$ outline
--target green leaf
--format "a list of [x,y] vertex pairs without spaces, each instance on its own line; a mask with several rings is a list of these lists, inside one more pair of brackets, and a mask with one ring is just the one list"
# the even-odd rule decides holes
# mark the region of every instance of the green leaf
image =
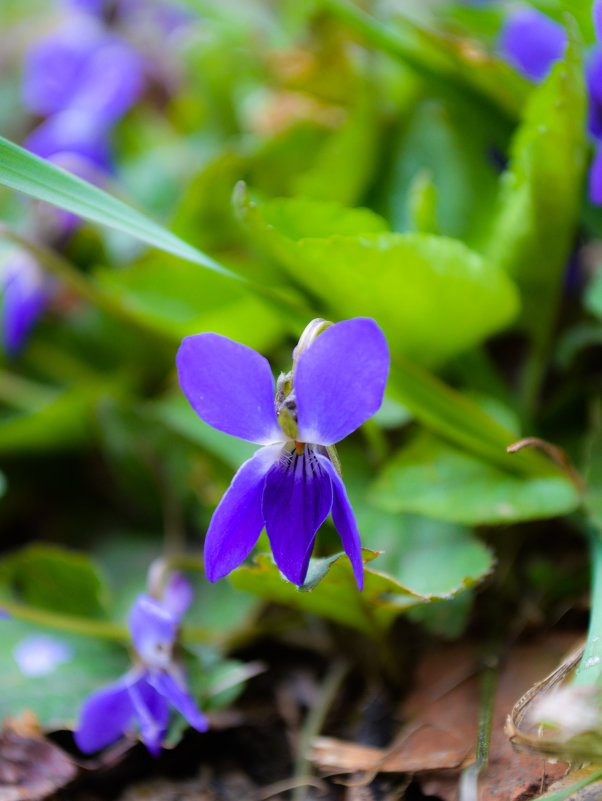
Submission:
[[22,453],[52,450],[66,450],[80,447],[91,435],[94,408],[100,397],[111,390],[111,382],[93,380],[69,387],[45,404],[31,412],[11,415],[0,419],[0,453]]
[[[373,316],[383,328],[393,351],[427,365],[437,364],[473,346],[509,324],[518,311],[518,297],[514,286],[504,273],[455,240],[418,234],[373,234],[356,228],[356,235],[312,238],[312,229],[322,213],[322,204],[305,202],[305,217],[296,216],[293,204],[299,201],[280,199],[258,206],[239,188],[235,196],[235,202],[253,242],[281,264],[294,280],[319,299],[324,316],[340,318],[362,315]],[[297,218],[296,241],[289,237],[290,226],[285,223],[290,217]],[[341,210],[342,218],[354,212]],[[283,231],[275,226],[284,220]],[[373,221],[365,217],[365,225]]]
[[[83,701],[97,689],[116,680],[129,668],[130,660],[125,649],[111,642],[40,629],[24,622],[4,619],[0,628],[0,672],[3,690],[0,696],[0,721],[8,716],[17,717],[27,710],[32,710],[43,728],[48,731],[74,727],[77,720],[78,710]],[[57,665],[54,670],[42,677],[23,675],[13,656],[13,649],[27,637],[43,632],[72,650],[72,658]]]
[[55,546],[39,544],[34,544],[10,555],[4,560],[3,573],[25,603],[32,606],[62,614],[97,618],[105,616],[107,605],[107,590],[97,568],[87,555]]
[[[234,283],[223,275],[196,269],[189,264],[157,253],[150,253],[122,272],[103,267],[95,271],[96,284],[113,302],[147,327],[153,328],[164,337],[178,343],[185,336],[203,331],[214,331],[256,348],[268,347],[277,339],[282,327],[275,314],[259,299],[251,294],[244,283]],[[256,325],[259,318],[263,324]]]
[[[466,587],[472,586],[492,570],[494,560],[490,549],[468,528],[448,522],[410,515],[392,515],[373,510],[374,528],[378,528],[378,542],[383,551],[379,558],[380,567],[402,584],[423,595],[450,598]],[[367,516],[362,514],[362,531],[370,532],[366,540],[371,545],[377,540],[367,524]]]
[[510,167],[502,177],[498,215],[487,251],[489,257],[517,281],[523,295],[523,321],[528,330],[547,329],[555,313],[557,298],[561,290],[563,271],[576,234],[587,148],[585,137],[585,110],[586,98],[580,45],[574,41],[575,36],[572,30],[564,61],[557,63],[546,81],[533,91],[512,145]]
[[516,432],[503,426],[471,398],[446,385],[434,375],[408,360],[393,354],[387,390],[397,400],[406,406],[410,411],[424,426],[462,449],[506,470],[509,474],[526,475],[560,475],[560,471],[541,454],[529,448],[511,455],[505,449],[517,439]]
[[298,245],[303,283],[342,317],[361,315],[373,316],[381,325],[393,350],[424,365],[438,364],[478,343],[509,324],[518,310],[517,295],[511,281],[457,241],[438,237],[421,235],[384,234],[379,236],[333,237],[327,240],[303,240]]
[[183,241],[144,215],[100,189],[40,158],[0,136],[0,184],[71,212],[91,221],[128,234],[154,247],[217,272],[233,277],[237,277],[208,256]]
[[[311,613],[357,629],[370,636],[374,636],[388,628],[398,615],[417,605],[452,597],[457,591],[472,582],[468,580],[440,595],[424,594],[409,588],[391,576],[369,569],[364,570],[365,581],[363,593],[358,591],[349,559],[343,554],[319,560],[311,560],[308,572],[310,584],[299,588],[282,577],[271,555],[259,554],[254,565],[249,567],[241,567],[231,573],[229,579],[235,588],[307,613]],[[374,560],[379,553],[364,549],[363,554],[366,561]]]
[[385,468],[371,489],[371,500],[381,508],[389,512],[411,512],[445,520],[468,524],[497,524],[552,517],[569,513],[578,507],[580,500],[579,494],[573,483],[561,475],[535,476],[519,476],[511,474],[446,444],[429,434],[423,433],[414,438],[412,442],[401,450]]
[[[388,222],[376,213],[366,208],[349,208],[337,202],[315,199],[308,197],[299,196],[291,198],[272,200],[261,205],[260,212],[265,225],[270,226],[281,235],[296,242],[306,238],[327,238],[334,235],[347,236],[361,234],[373,234],[389,232]],[[244,184],[239,184],[236,189],[234,201],[238,211],[243,217],[254,214],[253,207],[249,202]],[[261,225],[261,221],[256,216],[257,226]]]
[[393,229],[398,231],[417,230],[462,238],[471,242],[477,241],[494,208],[498,184],[498,173],[489,154],[494,146],[504,150],[506,142],[493,120],[482,113],[482,109],[467,101],[456,97],[449,99],[427,99],[418,105],[409,123],[402,128],[402,138],[392,165],[387,198],[387,204]]
[[359,201],[372,175],[377,159],[379,132],[377,111],[375,105],[378,87],[361,84],[355,87],[356,103],[341,126],[329,136],[319,150],[312,166],[307,170],[296,176],[293,182],[293,193],[301,195],[306,195],[316,199],[337,201],[343,204],[352,205]]

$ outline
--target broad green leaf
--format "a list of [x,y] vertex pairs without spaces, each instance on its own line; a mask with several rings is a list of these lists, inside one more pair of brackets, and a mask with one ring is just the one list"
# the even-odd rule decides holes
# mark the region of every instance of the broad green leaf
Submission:
[[[119,271],[103,268],[96,271],[97,285],[115,304],[148,327],[178,344],[184,336],[205,331],[214,331],[255,348],[266,348],[276,340],[282,327],[272,309],[248,291],[243,283],[234,283],[222,275],[207,271],[199,271],[187,263],[151,252],[127,270]],[[166,281],[166,270],[170,279]]]
[[[48,731],[75,727],[80,705],[94,691],[120,677],[130,667],[130,660],[125,649],[111,642],[44,629],[20,621],[8,619],[2,621],[0,628],[0,672],[3,690],[0,696],[0,720],[4,720],[7,716],[18,717],[26,711],[33,711],[42,727]],[[24,676],[13,656],[13,649],[29,637],[44,633],[71,650],[71,659],[59,664],[45,676]]]
[[[314,614],[357,629],[370,636],[387,629],[398,615],[417,605],[452,597],[458,591],[474,582],[469,578],[439,595],[427,594],[411,589],[389,575],[365,567],[365,582],[363,592],[358,591],[349,560],[344,554],[320,560],[311,560],[308,574],[311,583],[300,588],[283,579],[271,555],[259,553],[253,566],[239,568],[231,573],[229,579],[235,588],[304,612]],[[364,559],[369,562],[378,556],[377,552],[364,550]]]
[[374,547],[377,542],[382,551],[378,558],[380,568],[405,586],[425,596],[450,597],[456,594],[463,588],[473,585],[492,570],[494,560],[490,550],[468,527],[420,516],[391,514],[365,506],[358,516],[363,538],[369,547]]
[[587,148],[585,137],[585,90],[580,46],[572,40],[567,48],[565,59],[556,65],[544,83],[534,90],[512,144],[510,167],[502,177],[498,215],[487,251],[488,256],[518,282],[523,298],[523,322],[527,329],[542,337],[552,323],[566,262],[574,241],[578,218]]
[[298,243],[299,260],[303,267],[301,275],[304,284],[342,317],[357,315],[373,316],[381,325],[393,350],[424,365],[435,365],[480,342],[512,321],[518,309],[517,296],[512,283],[500,272],[458,242],[450,239],[419,235],[384,234],[376,236],[352,237],[333,237],[327,240],[304,240]]
[[521,476],[513,475],[448,445],[429,434],[422,433],[401,450],[385,468],[372,487],[371,498],[376,505],[390,512],[409,512],[464,524],[500,524],[518,521],[552,517],[569,513],[578,507],[580,500],[579,494],[573,483],[561,475],[533,476]]
[[33,544],[15,553],[10,554],[4,561],[2,572],[24,603],[39,608],[68,615],[98,618],[105,615],[107,607],[107,590],[97,568],[86,554],[51,545]]
[[[261,206],[261,213],[266,224],[284,237],[296,242],[306,238],[327,238],[334,235],[348,236],[362,234],[375,234],[389,232],[389,226],[385,219],[367,208],[350,208],[336,202],[299,196],[280,200],[268,201]],[[245,202],[246,193],[243,184],[236,189],[235,202],[243,215],[247,212],[238,202]]]
[[[240,188],[236,193],[235,201],[253,242],[287,270],[291,278],[320,300],[320,311],[326,316],[341,318],[362,315],[373,316],[382,327],[393,351],[427,365],[437,364],[483,340],[510,323],[518,310],[518,297],[514,286],[504,273],[458,242],[451,239],[415,234],[374,234],[357,230],[355,236],[331,236],[327,238],[313,238],[311,229],[313,219],[320,216],[320,203],[305,218],[300,218],[296,230],[297,241],[291,240],[286,220],[295,213],[287,199],[274,200],[262,206],[254,205]],[[284,222],[284,230],[277,230],[274,220]]]
[[231,277],[236,277],[211,258],[183,241],[144,215],[100,189],[40,158],[0,136],[0,184],[74,213],[93,222],[124,232],[152,246],[186,260]]
[[[477,242],[493,211],[497,192],[498,174],[490,154],[493,147],[504,149],[506,141],[498,126],[476,106],[466,100],[453,98],[449,100],[425,99],[416,109],[408,125],[403,126],[401,141],[397,148],[388,182],[387,206],[393,229],[397,231],[418,230],[461,238],[467,241]],[[421,195],[417,197],[418,191],[423,185]]]

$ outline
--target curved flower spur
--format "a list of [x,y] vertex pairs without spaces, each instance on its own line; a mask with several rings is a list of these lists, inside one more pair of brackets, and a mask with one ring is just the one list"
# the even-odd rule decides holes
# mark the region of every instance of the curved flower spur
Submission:
[[177,354],[177,366],[181,388],[197,414],[213,428],[263,446],[240,467],[214,513],[205,540],[205,570],[210,581],[218,580],[240,565],[249,554],[265,526],[277,566],[287,579],[299,586],[304,582],[317,531],[330,512],[352,566],[360,591],[363,586],[363,568],[359,531],[344,487],[334,445],[355,430],[381,407],[389,368],[389,353],[385,335],[371,318],[356,318],[333,324],[319,319],[309,323],[293,353],[293,370],[279,376],[275,394],[274,381],[268,361],[249,347],[212,332],[185,337]]

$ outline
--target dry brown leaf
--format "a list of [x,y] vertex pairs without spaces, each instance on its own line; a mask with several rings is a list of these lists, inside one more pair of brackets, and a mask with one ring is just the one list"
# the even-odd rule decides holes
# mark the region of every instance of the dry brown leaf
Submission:
[[[425,727],[410,733],[403,741],[388,749],[360,745],[333,738],[319,737],[314,741],[310,758],[321,770],[340,773],[351,773],[356,771],[413,773],[419,770],[430,770],[457,767],[463,763],[470,750],[462,746],[454,736],[445,731]],[[427,742],[429,747],[424,747]]]
[[[479,779],[480,801],[525,801],[541,792],[552,782],[565,774],[568,767],[561,763],[552,765],[532,756],[515,753],[504,732],[504,723],[517,698],[558,664],[568,650],[572,649],[579,638],[575,635],[562,633],[543,636],[513,647],[501,668],[495,698],[489,758],[489,762]],[[476,744],[480,693],[476,648],[458,645],[436,650],[428,655],[416,670],[417,684],[404,705],[404,711],[415,724],[434,725],[447,730],[472,749]],[[419,778],[424,793],[440,796],[445,801],[458,801],[458,770],[439,775],[427,774]]]
[[[14,729],[8,722],[0,733],[0,801],[37,801],[55,793],[59,789],[70,783],[77,775],[78,769],[69,756],[59,748],[41,736],[35,736],[35,727],[31,718],[24,721],[20,720]],[[33,737],[23,733],[26,728],[33,732]]]
[[[311,761],[324,771],[332,773],[350,773],[365,772],[363,778],[349,783],[358,786],[370,780],[376,773],[400,772],[417,774],[424,794],[438,796],[445,801],[457,801],[459,777],[462,769],[474,760],[480,705],[480,681],[476,646],[456,644],[432,650],[416,667],[416,684],[404,703],[402,714],[407,723],[391,747],[383,749],[322,737],[314,740]],[[480,801],[527,801],[566,773],[567,766],[563,764],[549,765],[532,756],[515,753],[504,733],[504,723],[515,702],[533,683],[547,674],[576,643],[577,635],[553,634],[514,647],[500,670],[495,697],[489,763],[479,779]]]

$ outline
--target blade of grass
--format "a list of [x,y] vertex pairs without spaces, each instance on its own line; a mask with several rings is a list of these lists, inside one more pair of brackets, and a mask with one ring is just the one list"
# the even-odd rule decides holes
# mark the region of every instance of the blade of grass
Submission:
[[238,280],[243,280],[210,257],[182,240],[140,212],[102,190],[37,156],[0,136],[0,184],[14,190],[59,207],[91,221],[123,232],[145,243],[219,273]]

